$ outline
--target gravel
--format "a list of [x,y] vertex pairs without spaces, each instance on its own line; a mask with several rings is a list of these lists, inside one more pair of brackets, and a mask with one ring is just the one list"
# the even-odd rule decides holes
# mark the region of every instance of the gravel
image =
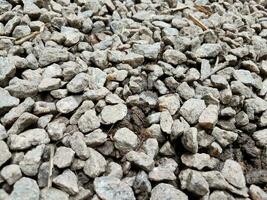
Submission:
[[110,0],[56,0],[52,1],[26,0],[0,0],[0,189],[0,200],[80,200],[84,199],[101,200],[156,200],[160,199],[181,200],[195,199],[208,200],[226,199],[231,200],[265,200],[267,189],[267,45],[266,0],[229,0],[225,1],[203,0],[118,0],[114,1]]

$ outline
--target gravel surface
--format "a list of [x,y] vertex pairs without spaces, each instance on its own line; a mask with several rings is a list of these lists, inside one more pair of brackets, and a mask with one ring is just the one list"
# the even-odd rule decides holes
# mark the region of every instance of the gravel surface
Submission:
[[165,200],[267,200],[267,0],[259,0],[82,0],[0,0],[0,200]]

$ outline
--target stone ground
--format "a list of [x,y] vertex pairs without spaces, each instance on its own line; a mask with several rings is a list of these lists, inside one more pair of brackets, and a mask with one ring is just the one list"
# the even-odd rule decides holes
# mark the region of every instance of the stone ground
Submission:
[[256,1],[236,0],[57,0],[0,0],[0,200],[167,200],[267,200],[267,180],[267,2],[263,0]]

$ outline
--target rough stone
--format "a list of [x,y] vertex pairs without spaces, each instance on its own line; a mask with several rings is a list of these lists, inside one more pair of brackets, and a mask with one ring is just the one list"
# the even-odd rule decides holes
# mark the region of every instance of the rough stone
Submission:
[[153,188],[151,192],[151,200],[156,200],[165,199],[174,200],[178,199],[183,200],[188,200],[188,198],[186,194],[181,191],[177,189],[173,186],[169,184],[164,183],[160,183]]
[[133,150],[137,147],[138,143],[138,138],[136,134],[127,128],[122,128],[118,130],[117,130],[113,138],[114,140],[114,144],[116,148],[123,152],[127,152],[128,151]]
[[89,158],[86,160],[85,165],[83,170],[85,174],[92,178],[98,177],[100,175],[105,172],[107,163],[105,159],[100,153],[95,150],[91,148],[88,148],[89,154]]
[[9,198],[13,200],[39,200],[40,191],[36,181],[30,178],[23,177],[14,184],[14,186],[13,190],[10,195]]
[[79,191],[78,184],[78,180],[75,174],[71,170],[67,169],[63,172],[63,173],[53,179],[53,183],[66,192],[71,195],[74,195],[78,193]]
[[116,104],[118,105],[106,106],[104,107],[100,114],[103,121],[103,123],[108,124],[112,124],[117,122],[118,121],[123,119],[127,114],[127,106],[123,104]]
[[82,133],[87,133],[96,129],[100,127],[100,120],[96,114],[95,110],[88,110],[82,115],[78,121],[78,126]]
[[154,163],[153,158],[152,158],[146,154],[142,152],[130,151],[130,152],[126,154],[126,159],[139,167],[147,171],[151,171],[153,169],[154,165]]
[[57,149],[55,153],[54,160],[55,167],[56,165],[59,168],[65,168],[70,166],[74,158],[74,156],[75,152],[70,148],[64,147],[61,147],[57,148]]
[[119,200],[129,199],[130,200],[134,200],[135,198],[134,194],[130,186],[127,184],[121,181],[117,178],[110,176],[106,176],[102,177],[99,177],[95,178],[94,183],[94,188],[98,196],[103,199],[110,200],[114,199]]
[[195,124],[198,120],[203,110],[206,108],[204,100],[196,99],[192,98],[188,100],[187,100],[182,106],[179,111],[182,116],[191,124]]
[[244,188],[246,185],[246,183],[242,168],[241,168],[240,164],[233,160],[228,159],[228,160],[225,161],[224,166],[221,172],[225,179],[231,184],[238,188]]

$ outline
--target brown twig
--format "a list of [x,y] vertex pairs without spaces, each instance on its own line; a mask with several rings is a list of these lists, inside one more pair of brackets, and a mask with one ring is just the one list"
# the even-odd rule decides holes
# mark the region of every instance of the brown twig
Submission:
[[194,24],[195,24],[200,27],[205,31],[206,30],[208,30],[208,27],[207,27],[199,20],[192,15],[190,14],[189,13],[188,17],[190,20],[194,22]]
[[16,40],[16,38],[7,36],[0,36],[0,39],[5,39]]
[[199,11],[204,13],[209,16],[212,15],[212,12],[211,12],[209,7],[206,7],[202,5],[199,5],[195,4],[194,7]]
[[178,4],[176,8],[169,9],[163,12],[162,13],[162,14],[171,13],[184,10],[185,9],[190,7],[184,4],[180,4],[182,3]]
[[218,64],[219,60],[219,57],[217,57],[216,61],[215,66],[211,72],[200,80],[203,81],[219,71],[227,67],[228,66],[228,62],[220,63],[220,65]]
[[25,42],[26,41],[27,41],[35,37],[39,34],[44,31],[44,26],[42,26],[39,31],[32,32],[31,34],[27,35],[24,37],[17,39],[16,39],[14,43],[17,45],[19,45]]
[[47,188],[49,189],[52,185],[52,179],[54,160],[54,155],[55,149],[54,145],[51,145],[50,148],[50,153],[49,168],[49,172],[48,177]]

